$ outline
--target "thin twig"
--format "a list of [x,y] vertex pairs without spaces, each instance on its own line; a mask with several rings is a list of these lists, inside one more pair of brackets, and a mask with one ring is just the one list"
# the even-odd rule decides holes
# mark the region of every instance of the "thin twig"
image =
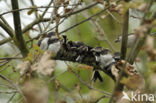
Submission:
[[1,67],[8,63],[10,61],[4,61],[1,65],[0,63],[0,67]]
[[[61,18],[68,17],[81,12],[94,6],[98,4],[99,3],[95,2],[91,4],[90,4],[87,6],[81,9],[79,9],[73,12],[65,14],[59,17]],[[42,22],[42,18],[40,19],[34,20],[33,22],[29,24],[22,30],[23,32],[23,33],[27,31],[33,27],[34,25],[40,23],[38,22]],[[45,20],[49,21],[52,19],[50,18],[46,19]],[[53,18],[54,21],[56,18]]]
[[15,96],[16,96],[16,91],[10,98],[7,102],[8,103],[10,103]]
[[[38,9],[47,8],[45,9],[50,8],[55,8],[62,7],[66,7],[67,5],[61,5],[56,7],[48,5],[49,6],[44,6],[32,7],[24,8],[12,10],[5,12],[0,14],[0,16],[7,15],[5,14],[12,13],[18,11],[29,10],[34,9]],[[82,3],[80,3],[76,4],[68,5],[69,6],[80,5]],[[52,1],[54,0],[50,0]]]
[[97,103],[102,99],[106,97],[104,94],[103,96],[102,96],[95,101],[94,103]]
[[1,72],[7,69],[10,65],[7,65],[5,68],[1,69],[0,68],[0,72]]
[[71,66],[66,63],[66,64],[70,70],[80,81],[80,82],[90,89],[92,89],[105,94],[106,97],[109,97],[110,95],[110,93],[103,91],[93,87],[90,85],[84,80],[74,71],[73,71]]
[[[125,12],[124,20],[123,31],[122,36],[122,40],[121,53],[121,57],[119,57],[123,60],[127,59],[126,58],[127,47],[128,33],[129,18],[129,10],[127,10],[126,14]],[[112,98],[114,97],[116,92],[120,92],[123,91],[124,87],[124,85],[120,83],[120,82],[123,76],[124,77],[126,75],[124,71],[125,67],[126,67],[126,62],[124,66],[123,64],[123,67],[124,69],[120,72],[119,77],[115,84],[115,85],[111,98],[110,97],[109,103],[113,103],[111,102],[115,99]]]
[[107,10],[107,13],[116,21],[118,22],[116,23],[122,24],[109,10]]
[[[137,56],[140,50],[144,43],[147,36],[147,34],[151,33],[150,32],[150,28],[149,27],[146,33],[143,34],[145,34],[143,38],[137,38],[136,41],[135,45],[134,45],[130,51],[129,55],[128,56],[127,61],[131,64],[133,64],[135,60],[135,59]],[[146,18],[148,15],[150,9],[154,1],[155,0],[151,0],[148,5],[148,9],[146,10],[141,22],[141,25],[144,25],[146,20]],[[152,15],[151,20],[153,20],[153,16]]]
[[[29,30],[35,25],[41,22],[46,22],[51,20],[51,18],[39,18],[41,19],[37,19],[33,21],[33,22],[29,24],[24,28],[23,27],[22,33],[24,33]],[[83,8],[70,13],[65,14],[59,17],[61,18],[68,17],[83,11],[92,7],[98,4],[99,3],[95,2]],[[0,45],[1,45],[5,43],[11,41],[9,40],[13,40],[11,38],[7,38],[7,39],[4,40],[6,41],[0,41]],[[17,10],[16,10],[14,11],[19,11]],[[55,18],[52,19],[55,20]]]
[[5,31],[6,32],[8,33],[11,38],[15,37],[14,36],[14,33],[11,28],[10,28],[5,24],[1,21],[0,20],[0,25]]
[[17,93],[19,92],[16,90],[12,91],[0,91],[0,95],[2,93],[8,94]]
[[128,27],[129,23],[129,10],[127,10],[126,14],[125,12],[124,21],[123,28],[122,39],[121,52],[121,58],[122,60],[126,59],[127,46],[128,34],[128,29],[129,25]]
[[[36,19],[39,19],[38,12],[36,10],[35,15]],[[39,22],[38,26],[41,33],[42,32],[42,28]],[[32,0],[30,0],[33,7],[34,5],[35,7],[34,1]]]
[[[104,31],[100,25],[99,22],[95,21],[97,20],[91,19],[91,23],[94,24],[92,25],[96,27],[97,31],[98,34],[103,37],[106,42],[112,50],[114,53],[116,51],[110,41],[111,40],[108,40],[107,36],[106,36]],[[88,18],[89,13],[88,12],[84,14],[87,16]],[[97,36],[96,38],[98,39]]]
[[64,30],[59,33],[60,34],[61,34],[68,31],[69,30],[87,21],[98,15],[99,15],[105,11],[105,10],[109,9],[112,5],[109,5],[109,6],[97,13],[84,20],[83,20],[80,22]]
[[14,32],[12,28],[8,23],[3,16],[0,16],[1,19],[4,23],[12,32],[13,34]]
[[5,60],[18,59],[23,59],[23,57],[0,57],[0,60]]

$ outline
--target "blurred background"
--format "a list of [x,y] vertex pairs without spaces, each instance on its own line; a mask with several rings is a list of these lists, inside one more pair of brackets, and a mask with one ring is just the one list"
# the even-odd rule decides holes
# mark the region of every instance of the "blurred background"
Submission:
[[[99,99],[104,94],[98,90],[104,91],[110,93],[113,91],[114,85],[114,81],[108,76],[104,73],[100,72],[103,78],[104,82],[97,81],[93,83],[91,81],[93,70],[92,72],[92,67],[87,66],[83,64],[74,63],[66,61],[56,61],[56,66],[54,69],[53,74],[49,76],[36,73],[35,76],[30,78],[30,82],[26,83],[23,83],[25,77],[22,77],[16,66],[23,62],[21,59],[12,59],[5,62],[2,61],[4,60],[0,60],[0,74],[4,76],[10,80],[12,85],[6,80],[0,78],[0,103],[22,103],[25,96],[30,99],[35,98],[34,102],[27,102],[30,103],[36,103],[37,99],[39,103],[95,103],[96,100],[99,103],[108,103],[109,98],[105,98]],[[122,34],[123,19],[123,15],[118,12],[111,12],[110,10],[106,10],[106,11],[88,21],[83,23],[68,31],[62,34],[67,36],[69,40],[76,41],[81,41],[90,46],[95,47],[100,46],[104,48],[109,48],[113,53],[117,51],[120,53],[121,43],[116,43],[114,42],[117,37]],[[142,74],[146,81],[147,92],[151,93],[155,93],[156,87],[156,61],[151,61],[149,56],[146,51],[142,50],[139,54],[138,58],[134,65],[137,69]],[[69,17],[65,19],[63,23],[59,25],[59,30],[60,32],[85,19],[98,12],[106,6],[103,4],[99,4],[95,6],[84,11]],[[36,19],[36,12],[39,18],[45,9],[46,8],[41,8],[36,11],[31,13],[29,9],[23,10],[20,11],[21,23],[22,29],[32,22]],[[0,58],[9,57],[13,57],[19,55],[19,51],[12,41],[8,42],[0,45]],[[129,33],[133,33],[136,28],[140,25],[140,19],[143,15],[143,12],[139,12],[131,8],[129,11],[130,14],[129,19]],[[49,22],[42,22],[37,25],[33,26],[33,28],[24,33],[25,42],[32,38],[42,33]],[[19,0],[19,8],[25,8],[34,7],[34,5],[38,7],[43,6],[47,6],[51,0]],[[4,13],[8,11],[12,10],[11,5],[11,0],[0,0],[0,14]],[[3,16],[10,26],[14,29],[13,18],[12,13],[8,13]],[[80,9],[94,2],[95,1],[89,0],[83,0],[80,5],[77,6],[74,10]],[[0,40],[4,40],[10,36],[0,27]],[[51,18],[53,10],[54,8],[50,7],[43,18]],[[30,51],[35,53],[35,51],[31,44],[37,44],[37,40],[32,41],[34,42],[27,43],[27,47],[30,47]],[[79,79],[83,80],[90,85],[91,85],[96,89],[91,89],[82,83]],[[79,3],[82,0],[70,0],[69,3],[71,5]],[[145,3],[146,5],[146,1],[142,0],[137,0],[134,2],[139,2],[138,5],[140,6]],[[18,83],[20,93],[11,86]],[[152,40],[152,45],[154,45],[154,50],[156,47],[156,39],[154,36]],[[57,23],[50,23],[50,25],[47,30],[47,31],[54,27]],[[150,11],[156,11],[156,3],[154,3]],[[64,13],[64,7],[59,8],[60,15]],[[68,65],[70,66],[75,73],[71,72]],[[156,26],[152,30],[154,33],[156,30]],[[78,74],[80,78],[78,78],[74,73]],[[74,8],[75,6],[69,6],[69,8]],[[125,3],[121,3],[122,7]],[[51,6],[54,5],[52,2]],[[54,29],[50,31],[54,31]]]

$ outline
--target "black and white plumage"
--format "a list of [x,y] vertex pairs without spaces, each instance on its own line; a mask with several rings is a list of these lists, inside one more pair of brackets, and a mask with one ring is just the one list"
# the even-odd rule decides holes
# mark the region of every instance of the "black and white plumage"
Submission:
[[101,53],[99,58],[100,62],[100,67],[103,68],[107,67],[108,66],[112,63],[116,61],[115,60],[111,54],[109,50],[104,50],[103,53]]
[[59,39],[49,39],[48,43],[49,41],[49,45],[48,50],[51,51],[55,56],[57,54],[61,47],[61,43]]
[[115,60],[111,54],[109,49],[102,49],[101,47],[97,47],[91,50],[95,52],[94,54],[97,62],[99,62],[100,67],[103,68],[104,68],[110,64],[114,62],[115,62]]
[[120,52],[115,52],[113,56],[114,60],[115,58],[115,61],[119,62],[117,61],[121,60],[120,57]]
[[46,50],[50,51],[55,55],[56,55],[58,51],[59,51],[61,46],[61,42],[56,35],[56,33],[55,32],[51,32],[47,34],[46,37],[45,37],[40,40],[39,40],[38,44],[42,50]]
[[[134,45],[137,38],[137,36],[132,33],[130,34],[128,34],[128,36],[127,47],[130,48]],[[122,42],[122,36],[121,35],[115,40],[116,44],[118,42]]]
[[[101,47],[96,47],[90,50],[92,51],[94,56],[95,56],[95,59],[97,63],[98,66],[99,64],[102,69],[107,69],[111,68],[111,66],[115,61],[115,60],[111,54],[110,55],[110,50],[108,49],[104,49]],[[95,71],[93,75],[93,80],[96,81],[97,77],[100,81],[104,81],[100,78],[102,78],[99,72],[97,71],[96,70],[96,69],[93,70]],[[110,73],[110,70],[109,71]]]
[[85,57],[85,53],[89,51],[91,48],[91,47],[87,45],[82,42],[78,41],[74,42],[70,41],[67,43],[71,46],[70,47],[69,49],[78,53],[78,55],[76,59],[77,62],[81,63],[84,57]]
[[49,49],[48,48],[48,42],[49,38],[48,37],[44,38],[40,40],[39,39],[38,46],[40,46],[40,49],[45,50]]
[[112,63],[113,65],[117,60],[120,57],[116,56],[112,56],[110,50],[108,49],[104,49],[101,47],[96,47],[94,48],[83,43],[84,42],[79,42],[67,41],[67,37],[66,36],[62,36],[62,39],[59,39],[56,34],[57,33],[51,32],[45,36],[45,37],[40,40],[39,40],[38,44],[42,50],[47,50],[51,51],[54,55],[52,58],[56,60],[64,60],[76,62],[82,63],[93,66],[94,68],[94,70],[93,79],[91,80],[96,81],[98,78],[101,82],[103,81],[102,77],[99,72],[98,70],[102,70],[103,71],[107,74],[113,78],[114,78],[111,72]]
[[[137,35],[133,34],[135,33],[132,33],[128,34],[128,36],[127,47],[130,48],[134,45],[137,38]],[[116,43],[121,42],[122,42],[122,36],[121,35],[119,36],[118,37],[115,41]],[[156,32],[153,32],[148,35],[155,37],[156,37]]]
[[81,62],[85,56],[85,54],[84,54],[87,50],[88,52],[89,47],[88,49],[88,46],[81,42],[76,42],[78,51],[79,51],[79,55],[76,59],[76,61]]
[[95,83],[98,78],[100,81],[101,82],[103,82],[103,79],[99,72],[100,71],[98,71],[94,69],[94,70],[93,74],[92,79]]

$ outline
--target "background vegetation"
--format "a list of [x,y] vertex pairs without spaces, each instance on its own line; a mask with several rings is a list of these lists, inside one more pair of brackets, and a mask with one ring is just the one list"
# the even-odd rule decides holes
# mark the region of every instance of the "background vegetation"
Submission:
[[[144,93],[156,93],[156,47],[155,36],[148,36],[151,32],[156,32],[156,4],[154,0],[112,0],[108,1],[100,0],[0,0],[0,40],[0,103],[24,103],[22,102],[31,103],[108,103],[115,90],[114,88],[119,86],[120,83],[114,82],[109,76],[102,72],[100,72],[104,80],[103,82],[98,81],[94,82],[91,81],[93,71],[92,70],[93,68],[84,64],[80,64],[66,61],[61,61],[57,60],[55,65],[55,61],[50,61],[52,67],[50,71],[35,70],[28,73],[26,69],[29,64],[23,64],[23,62],[28,61],[35,62],[35,58],[44,52],[39,50],[37,43],[41,35],[45,34],[50,31],[53,31],[67,36],[69,40],[76,41],[81,41],[90,46],[95,47],[100,46],[104,48],[109,48],[112,52],[112,54],[117,51],[122,53],[123,59],[127,60],[128,57],[131,53],[132,57],[128,62],[130,63],[135,61],[134,66],[145,79],[145,86]],[[117,37],[122,34],[126,41],[127,33],[135,33],[139,39],[135,46],[131,48],[127,48],[123,40],[122,44],[114,42]],[[124,92],[131,91],[126,88],[125,87]],[[136,85],[140,86],[138,81]]]

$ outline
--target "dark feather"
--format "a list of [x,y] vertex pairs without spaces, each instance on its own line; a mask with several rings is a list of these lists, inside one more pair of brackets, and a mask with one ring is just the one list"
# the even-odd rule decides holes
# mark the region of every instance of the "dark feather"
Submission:
[[101,82],[103,82],[103,80],[99,72],[98,71],[94,71],[93,78],[91,79],[95,82],[98,78],[100,81]]

